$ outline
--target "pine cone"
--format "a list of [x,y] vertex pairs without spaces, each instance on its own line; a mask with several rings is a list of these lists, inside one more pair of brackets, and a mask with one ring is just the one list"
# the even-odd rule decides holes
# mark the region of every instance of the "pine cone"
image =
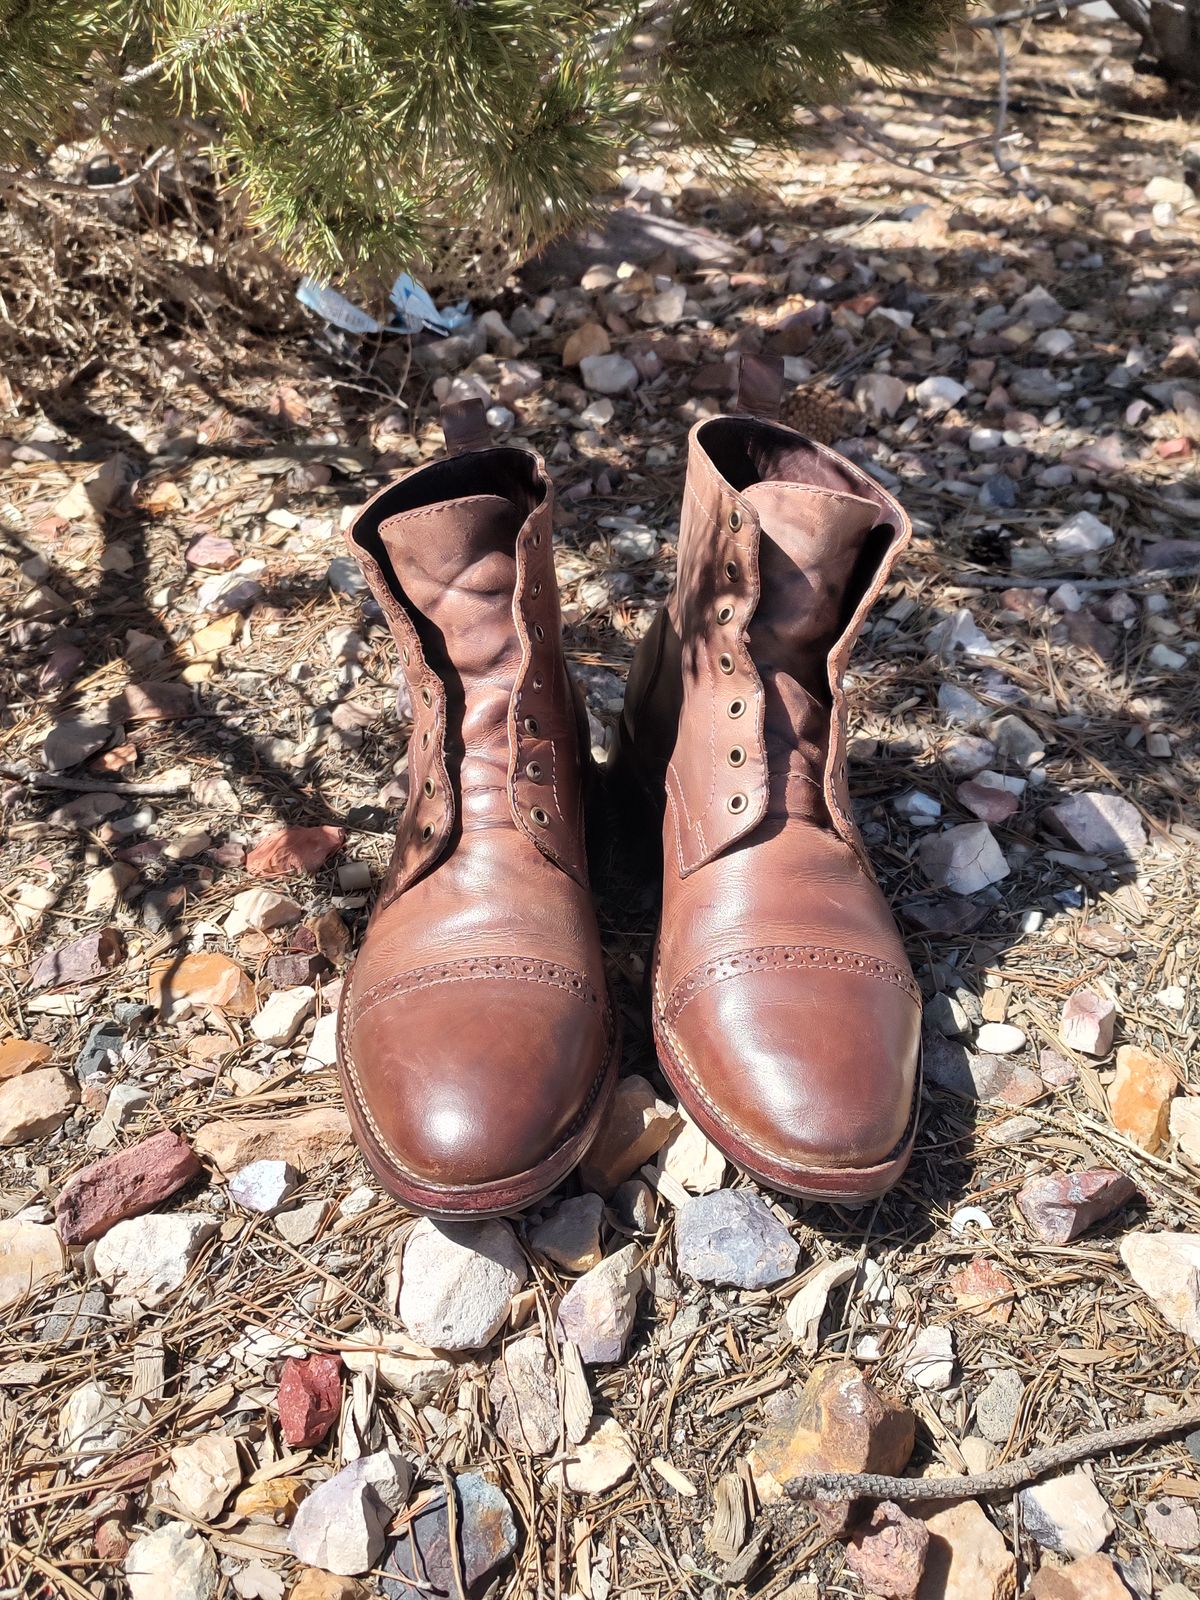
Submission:
[[800,387],[783,401],[780,421],[818,443],[830,444],[857,431],[860,416],[853,405],[835,395],[809,387]]

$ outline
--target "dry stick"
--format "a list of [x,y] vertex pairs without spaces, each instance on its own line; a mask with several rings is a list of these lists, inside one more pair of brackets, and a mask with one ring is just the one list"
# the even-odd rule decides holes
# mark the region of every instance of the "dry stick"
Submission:
[[949,580],[952,587],[986,589],[1028,588],[1032,589],[1067,583],[1083,592],[1096,592],[1144,587],[1157,582],[1187,579],[1200,576],[1200,563],[1180,567],[1155,569],[1119,577],[1084,577],[1067,574],[1050,574],[1027,576],[964,573]]
[[869,1473],[810,1473],[792,1479],[787,1486],[791,1499],[843,1500],[862,1498],[899,1501],[954,1500],[981,1498],[1009,1492],[1051,1471],[1092,1457],[1157,1440],[1180,1431],[1200,1427],[1200,1403],[1195,1403],[1169,1416],[1148,1419],[1082,1435],[1062,1443],[1037,1450],[985,1472],[939,1478],[908,1478]]
[[139,797],[172,796],[188,793],[193,786],[193,779],[179,779],[171,783],[153,782],[135,783],[115,781],[98,781],[63,778],[34,769],[28,766],[0,762],[0,776],[7,777],[36,789],[86,793],[98,792]]

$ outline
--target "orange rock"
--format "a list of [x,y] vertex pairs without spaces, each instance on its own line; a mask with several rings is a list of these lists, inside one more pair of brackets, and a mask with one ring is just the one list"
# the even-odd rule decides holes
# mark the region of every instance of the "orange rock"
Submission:
[[1115,1128],[1134,1143],[1149,1152],[1157,1151],[1167,1138],[1170,1103],[1178,1084],[1176,1074],[1168,1063],[1132,1045],[1123,1045],[1117,1052],[1116,1071],[1108,1092],[1111,1117]]
[[605,328],[598,323],[591,322],[584,324],[568,336],[563,347],[562,362],[564,366],[577,366],[584,357],[609,353],[611,346],[611,341]]
[[961,1310],[984,1321],[1001,1325],[1007,1324],[1012,1314],[1015,1286],[1012,1281],[994,1261],[986,1257],[977,1257],[951,1276],[946,1285]]
[[1093,1554],[1073,1561],[1064,1568],[1043,1567],[1025,1593],[1024,1600],[1131,1600],[1130,1593],[1107,1554]]
[[0,1081],[17,1076],[43,1065],[51,1059],[52,1053],[49,1047],[37,1041],[13,1038],[0,1041]]
[[180,962],[172,959],[157,965],[150,974],[149,1000],[158,1007],[164,1021],[192,1011],[212,1008],[238,1016],[249,1016],[254,1012],[256,1003],[254,987],[246,973],[231,958],[216,952],[204,952],[184,957]]

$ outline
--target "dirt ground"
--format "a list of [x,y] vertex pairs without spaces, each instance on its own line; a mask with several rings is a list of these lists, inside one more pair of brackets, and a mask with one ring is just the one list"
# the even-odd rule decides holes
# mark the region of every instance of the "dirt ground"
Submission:
[[[605,1249],[639,1243],[646,1282],[625,1360],[586,1373],[595,1412],[614,1416],[632,1446],[633,1470],[596,1496],[563,1491],[494,1429],[488,1387],[503,1339],[553,1322],[569,1276],[534,1250],[506,1333],[415,1397],[367,1370],[347,1375],[342,1421],[316,1448],[290,1452],[274,1426],[275,1391],[286,1354],[353,1350],[397,1333],[394,1259],[411,1221],[346,1144],[321,1149],[291,1203],[330,1202],[315,1237],[299,1244],[231,1200],[214,1164],[161,1207],[213,1222],[181,1287],[138,1316],[99,1295],[64,1333],[64,1296],[100,1286],[90,1244],[8,1306],[0,1347],[0,1587],[13,1596],[127,1596],[126,1547],[165,1517],[162,1483],[172,1450],[217,1429],[239,1441],[239,1487],[288,1476],[309,1488],[359,1451],[396,1444],[427,1488],[479,1468],[512,1504],[518,1544],[495,1592],[514,1596],[869,1595],[809,1506],[789,1504],[755,1452],[772,1399],[843,1356],[917,1416],[912,1473],[974,1471],[1078,1434],[1168,1413],[1195,1395],[1196,1341],[1129,1270],[1120,1246],[1137,1231],[1200,1235],[1197,1031],[1200,1026],[1197,604],[1200,419],[1200,138],[1194,110],[1134,71],[1120,32],[1039,27],[1013,61],[1004,177],[993,160],[994,57],[969,43],[940,80],[907,93],[865,86],[851,107],[866,147],[829,111],[758,195],[722,196],[680,156],[630,172],[616,223],[538,263],[473,309],[485,343],[350,339],[314,320],[208,193],[170,181],[143,207],[18,193],[1,213],[0,336],[0,800],[0,1015],[4,1039],[45,1045],[33,1070],[62,1067],[79,1090],[57,1124],[0,1150],[0,1216],[44,1225],[70,1173],[166,1128],[193,1139],[225,1118],[255,1117],[267,1131],[338,1099],[334,1073],[311,1040],[368,915],[406,783],[395,659],[379,617],[340,564],[344,516],[394,471],[438,453],[438,382],[479,383],[551,465],[560,501],[558,560],[569,656],[587,693],[598,755],[612,738],[627,661],[670,584],[687,427],[720,404],[718,363],[793,317],[793,416],[876,470],[910,510],[917,534],[853,659],[853,794],[930,1009],[922,1122],[909,1173],[881,1203],[855,1212],[767,1196],[801,1245],[797,1275],[769,1291],[710,1287],[676,1272],[673,1189],[649,1163],[650,1226],[604,1222]],[[1200,1593],[1200,1437],[1168,1437],[1085,1465],[1111,1520],[1100,1541],[1131,1595]],[[921,842],[945,826],[975,823],[954,752],[976,736],[999,744],[990,765],[1025,783],[1010,814],[989,824],[1007,873],[962,895],[940,883]],[[625,1071],[656,1077],[639,993],[653,920],[653,891],[610,841],[598,890],[607,952],[625,1016]],[[237,1514],[234,1490],[198,1528],[220,1560],[222,1594],[283,1596],[301,1579],[280,1522]],[[1066,1244],[1039,1238],[1014,1199],[1030,1178],[1103,1168],[1129,1175],[1135,1195]],[[319,947],[296,936],[332,909],[349,937],[323,936],[313,1012],[290,1045],[260,1043],[248,1018]],[[246,852],[284,824],[345,829],[344,846],[316,873],[274,882],[247,875]],[[165,1018],[154,1004],[164,976],[203,951],[236,960],[254,994]],[[606,408],[560,360],[566,336],[592,321],[640,368],[638,386]],[[1127,858],[1056,834],[1052,808],[1097,792],[1130,802],[1142,832]],[[1116,1051],[1131,1045],[1168,1066],[1174,1098],[1149,1135],[1113,1109]],[[110,1391],[122,1425],[83,1475],[63,1436],[63,1406],[89,1382]],[[985,1503],[1015,1562],[1016,1592],[1068,1555],[1048,1549],[1011,1493]],[[223,929],[236,894],[262,884],[296,899],[303,920],[271,931]],[[1093,1054],[1062,1042],[1062,1008],[1082,989],[1117,1014],[1113,1043]],[[39,957],[116,928],[122,952],[74,981],[38,973]],[[824,1264],[855,1260],[809,1337],[785,1313]],[[947,1282],[982,1261],[1008,1282],[1000,1314],[980,1315]],[[950,1330],[953,1366],[944,1385],[918,1382],[912,1345],[928,1328]],[[1018,1375],[1007,1433],[985,1438],[977,1401],[1000,1370]],[[82,762],[48,766],[46,736],[77,719],[104,734]],[[1090,551],[1051,536],[1082,511],[1113,535]],[[641,310],[672,282],[687,287],[687,307],[670,327]],[[982,1053],[977,1029],[1000,1022],[1021,1033],[1013,1054]],[[77,1060],[98,1023],[109,1026],[113,1054],[90,1074]],[[1042,755],[996,736],[1003,715],[1018,717]],[[618,281],[584,289],[584,272],[608,260]]]

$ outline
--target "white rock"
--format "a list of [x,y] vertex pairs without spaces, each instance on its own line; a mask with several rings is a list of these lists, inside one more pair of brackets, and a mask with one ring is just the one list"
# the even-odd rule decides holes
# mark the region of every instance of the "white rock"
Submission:
[[283,1046],[291,1042],[315,1007],[316,991],[312,985],[299,985],[292,988],[274,991],[250,1022],[251,1031],[261,1043],[273,1046]]
[[1098,791],[1076,793],[1046,809],[1045,819],[1059,833],[1065,836],[1079,849],[1087,853],[1136,859],[1146,850],[1148,842],[1146,830],[1137,808],[1123,797]]
[[296,922],[303,914],[301,906],[288,896],[266,888],[256,887],[237,894],[223,924],[223,930],[227,937],[237,937],[251,928],[266,931]]
[[1169,1122],[1171,1136],[1183,1154],[1194,1164],[1200,1165],[1200,1098],[1179,1096],[1170,1103]]
[[651,326],[671,326],[679,322],[684,313],[688,293],[683,285],[673,285],[643,300],[636,313],[639,321]]
[[615,395],[631,391],[637,386],[639,373],[633,363],[619,353],[611,352],[607,354],[584,356],[580,362],[580,370],[585,386],[589,389],[602,394]]
[[658,1169],[678,1182],[692,1194],[705,1194],[720,1188],[726,1169],[726,1158],[681,1108],[681,1123],[668,1139],[659,1154]]
[[228,1434],[213,1433],[172,1449],[164,1486],[174,1505],[180,1512],[196,1521],[207,1522],[218,1516],[230,1495],[240,1482],[242,1475],[236,1440]]
[[924,380],[916,386],[914,393],[918,404],[924,412],[935,414],[943,412],[958,404],[969,392],[964,385],[945,375],[934,375]]
[[190,1213],[150,1214],[117,1223],[96,1243],[94,1257],[95,1273],[115,1296],[148,1310],[164,1302],[184,1281],[204,1242],[217,1230],[217,1223],[210,1217]]
[[1108,1505],[1093,1481],[1084,1471],[1077,1469],[1067,1474],[1046,1480],[1021,1491],[1019,1497],[1024,1527],[1044,1547],[1075,1558],[1097,1553],[1115,1530],[1116,1524]]
[[271,1214],[280,1208],[294,1194],[301,1177],[294,1167],[282,1160],[263,1160],[251,1163],[237,1171],[229,1180],[228,1191],[232,1199],[245,1209],[264,1214]]
[[920,1388],[936,1391],[947,1390],[954,1382],[955,1348],[951,1328],[941,1325],[927,1325],[919,1330],[904,1360],[904,1371],[909,1380]]
[[384,1550],[386,1527],[406,1502],[411,1482],[411,1468],[398,1453],[383,1451],[361,1457],[315,1488],[299,1506],[288,1540],[288,1548],[297,1559],[309,1566],[344,1576],[362,1574],[377,1564]]
[[400,1333],[377,1331],[368,1324],[363,1324],[346,1337],[358,1344],[375,1348],[358,1350],[344,1345],[341,1352],[345,1365],[353,1372],[368,1372],[376,1376],[383,1386],[421,1405],[431,1402],[444,1387],[454,1371],[454,1365],[448,1358],[410,1340]]
[[61,1452],[70,1459],[70,1469],[75,1477],[85,1477],[128,1442],[135,1430],[126,1400],[115,1389],[97,1380],[91,1380],[75,1389],[63,1404],[59,1418],[58,1439]]
[[918,826],[929,826],[940,818],[942,811],[940,803],[933,797],[918,790],[912,790],[898,797],[893,803],[893,809],[896,814]]
[[858,1275],[859,1264],[856,1257],[850,1256],[822,1264],[801,1286],[797,1293],[789,1300],[785,1314],[785,1324],[790,1334],[809,1355],[815,1354],[819,1346],[820,1321],[824,1314],[830,1291]]
[[0,1083],[0,1147],[8,1147],[46,1136],[59,1128],[79,1100],[79,1086],[71,1075],[55,1067],[45,1067],[25,1072]]
[[1041,735],[1021,718],[1013,714],[1007,714],[997,719],[990,731],[998,752],[1009,760],[1025,768],[1035,765],[1045,755],[1045,741]]
[[308,1072],[324,1069],[336,1063],[337,1033],[337,1015],[335,1011],[330,1011],[318,1018],[312,1031],[302,1065],[302,1071]]
[[1026,1036],[1020,1028],[1010,1024],[991,1022],[982,1025],[978,1031],[976,1042],[979,1049],[994,1055],[1008,1055],[1020,1051],[1026,1045]]
[[1113,530],[1090,511],[1079,510],[1046,537],[1045,542],[1062,558],[1078,558],[1112,546],[1116,538]]
[[854,394],[855,403],[870,417],[877,419],[885,419],[895,416],[907,397],[908,387],[904,380],[892,375],[880,373],[868,373],[855,383]]
[[602,1258],[600,1230],[604,1212],[604,1200],[598,1195],[587,1193],[565,1199],[529,1230],[529,1242],[534,1249],[568,1271],[584,1272],[597,1265]]
[[181,1522],[174,1521],[165,1523],[135,1541],[127,1553],[124,1568],[130,1600],[213,1600],[219,1580],[219,1569],[215,1554],[205,1539],[191,1527]]
[[634,1467],[636,1458],[630,1442],[616,1419],[610,1416],[595,1421],[581,1443],[573,1448],[564,1463],[553,1466],[547,1474],[547,1484],[556,1488],[565,1479],[566,1487],[573,1492],[592,1496],[603,1494],[627,1477]]
[[66,1265],[66,1253],[55,1227],[19,1219],[0,1220],[0,1310],[5,1310],[62,1273]]
[[580,415],[580,420],[589,428],[603,429],[612,421],[615,411],[615,407],[613,401],[607,397],[590,403]]
[[577,1280],[563,1298],[558,1311],[558,1326],[562,1338],[576,1343],[584,1363],[615,1362],[621,1359],[636,1316],[638,1297],[642,1285],[641,1250],[631,1243],[604,1260]]
[[1200,1345],[1200,1234],[1180,1232],[1149,1232],[1138,1230],[1127,1235],[1120,1244],[1121,1258],[1136,1283],[1155,1305],[1167,1324]]
[[992,713],[988,707],[975,696],[956,684],[944,682],[938,686],[937,697],[938,708],[948,722],[968,727],[974,727],[988,720]]
[[932,887],[949,889],[961,895],[974,894],[1008,876],[1009,866],[988,825],[980,822],[955,826],[940,833],[923,837],[918,847],[918,859],[922,871]]
[[479,1349],[488,1343],[506,1320],[513,1295],[526,1281],[526,1263],[510,1224],[497,1218],[474,1223],[436,1222],[425,1217],[415,1226],[403,1249],[398,1315],[403,1325],[417,1342],[437,1350]]

